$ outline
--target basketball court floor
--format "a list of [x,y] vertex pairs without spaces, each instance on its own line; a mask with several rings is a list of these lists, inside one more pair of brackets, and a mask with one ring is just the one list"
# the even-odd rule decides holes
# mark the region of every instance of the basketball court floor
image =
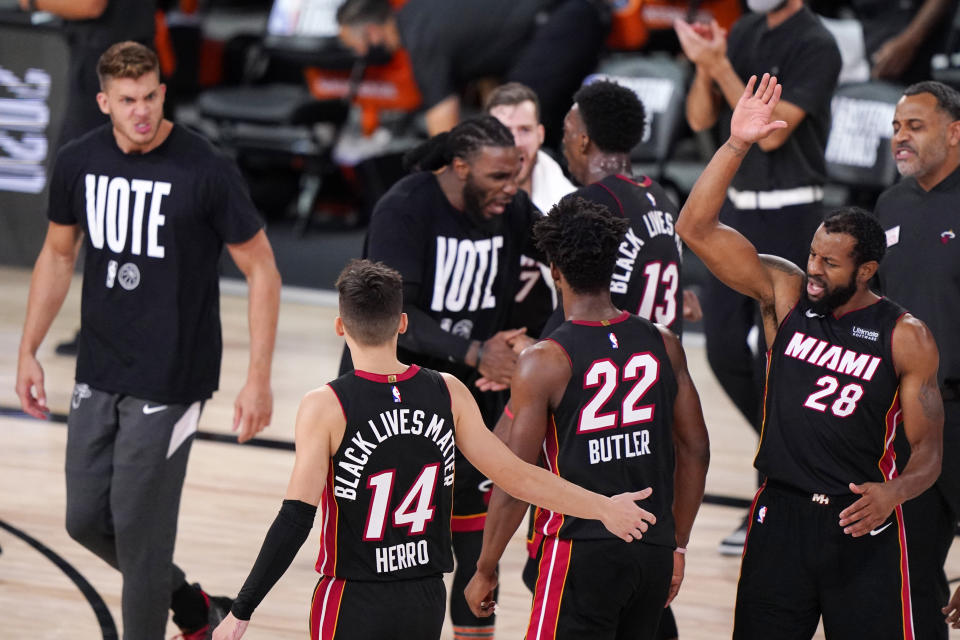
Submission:
[[[65,418],[73,386],[74,359],[53,354],[54,344],[75,332],[79,315],[79,277],[39,353],[53,419],[46,422],[23,417],[14,391],[16,359],[30,275],[27,269],[0,268],[0,461],[0,638],[94,640],[116,638],[120,619],[120,575],[69,538],[64,529],[65,490],[62,465],[66,438]],[[253,444],[237,445],[231,434],[232,403],[244,380],[247,360],[246,300],[241,287],[225,285],[222,303],[224,354],[220,390],[207,405],[200,422],[200,437],[194,442],[182,500],[175,560],[210,593],[234,595],[247,575],[268,527],[279,508],[293,461],[293,424],[300,396],[336,376],[342,343],[331,331],[336,309],[333,295],[285,289],[273,370],[274,414],[272,425]],[[708,370],[702,346],[690,339],[687,350],[691,371],[700,393],[711,438],[712,460],[707,482],[708,503],[702,507],[689,544],[685,581],[674,606],[682,640],[728,638],[731,630],[740,558],[717,555],[716,544],[737,526],[754,491],[755,473],[750,465],[757,440],[719,388]],[[318,577],[313,568],[319,544],[319,527],[315,527],[294,563],[258,609],[245,637],[254,640],[306,639],[309,600]],[[497,627],[499,639],[522,639],[531,598],[519,579],[525,556],[521,532],[517,534],[503,557]],[[960,577],[960,545],[955,544],[946,567],[949,578]],[[447,622],[443,640],[453,638]],[[179,632],[171,622],[167,635]]]

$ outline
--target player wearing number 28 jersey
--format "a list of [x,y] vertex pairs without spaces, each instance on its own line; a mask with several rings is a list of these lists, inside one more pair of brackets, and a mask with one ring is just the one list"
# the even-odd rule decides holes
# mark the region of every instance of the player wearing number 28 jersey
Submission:
[[[926,326],[895,304],[868,289],[885,251],[884,231],[868,212],[847,207],[828,214],[812,239],[805,272],[779,257],[760,255],[742,235],[717,220],[726,190],[751,144],[788,124],[771,119],[781,91],[776,79],[765,75],[754,94],[755,77],[750,80],[733,113],[730,138],[718,151],[694,187],[676,225],[681,236],[720,280],[735,290],[759,300],[769,352],[761,439],[754,465],[768,478],[755,497],[742,562],[733,633],[735,640],[772,637],[803,640],[811,639],[822,616],[826,638],[914,639],[906,548],[909,532],[904,525],[900,504],[929,488],[940,471],[943,408],[937,384],[938,350]],[[902,425],[913,454],[904,469],[897,469],[892,449],[895,432]]]
[[407,318],[402,310],[402,282],[400,274],[384,265],[363,260],[349,263],[337,281],[341,308],[335,326],[350,348],[355,370],[308,394],[301,403],[296,426],[296,461],[283,505],[268,533],[257,560],[230,613],[212,636],[217,640],[239,640],[255,608],[292,561],[310,531],[319,503],[323,501],[321,550],[316,566],[322,577],[315,588],[310,617],[310,633],[313,640],[439,639],[444,620],[445,591],[441,574],[452,569],[450,538],[455,444],[478,469],[507,490],[550,509],[583,519],[600,519],[615,538],[627,541],[639,537],[656,518],[635,503],[649,496],[649,489],[608,497],[575,486],[542,469],[518,460],[485,426],[478,407],[466,387],[453,376],[397,361],[397,335],[407,329]]

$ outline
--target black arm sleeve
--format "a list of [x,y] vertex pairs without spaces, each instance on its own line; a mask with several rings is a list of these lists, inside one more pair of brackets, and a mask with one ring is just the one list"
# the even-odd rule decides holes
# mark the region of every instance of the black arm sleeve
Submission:
[[231,608],[231,612],[238,620],[249,620],[254,610],[291,564],[298,551],[309,535],[318,507],[296,500],[284,500],[281,509],[267,533],[256,562]]
[[[412,302],[404,303],[403,311],[407,313],[409,322],[407,331],[399,336],[399,346],[414,352],[446,359],[452,362],[463,362],[471,341],[443,330],[435,319],[420,309]],[[420,283],[404,283],[403,287],[403,296],[406,301],[414,301],[419,299],[420,293]]]

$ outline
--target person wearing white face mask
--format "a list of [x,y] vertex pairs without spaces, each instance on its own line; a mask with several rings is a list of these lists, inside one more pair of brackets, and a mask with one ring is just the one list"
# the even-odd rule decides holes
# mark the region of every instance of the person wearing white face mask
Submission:
[[[798,264],[806,264],[808,247],[806,242],[822,220],[823,185],[826,178],[824,151],[830,124],[830,103],[841,67],[841,58],[835,39],[801,0],[747,0],[750,11],[733,24],[729,35],[714,21],[709,24],[677,21],[674,26],[685,54],[697,67],[686,101],[687,120],[694,131],[708,130],[720,121],[720,140],[727,138],[730,115],[750,76],[770,73],[783,83],[783,93],[773,117],[788,124],[752,147],[727,192],[720,219],[747,237],[763,253],[777,255]],[[764,359],[763,349],[751,349],[747,338],[760,318],[755,302],[710,277],[702,295],[708,361],[722,387],[751,426],[759,433]],[[720,553],[741,556],[748,524],[746,520],[720,544]]]

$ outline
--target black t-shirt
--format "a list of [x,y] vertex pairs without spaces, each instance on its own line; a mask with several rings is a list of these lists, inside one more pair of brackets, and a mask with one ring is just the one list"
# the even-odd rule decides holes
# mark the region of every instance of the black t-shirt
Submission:
[[[862,27],[866,52],[868,59],[886,42],[902,33],[920,10],[926,0],[851,0],[851,5]],[[943,50],[950,29],[951,21],[956,5],[956,0],[924,38],[908,68],[900,80],[906,83],[915,82],[930,78],[930,58],[935,52]]]
[[467,81],[481,77],[502,75],[508,70],[519,52],[526,43],[535,23],[537,13],[542,10],[549,0],[421,0],[409,0],[396,15],[404,47],[409,51],[412,68],[426,108],[431,107],[460,90]]
[[[559,404],[552,412],[543,447],[546,468],[571,482],[608,496],[630,491],[632,487],[653,487],[653,493],[642,506],[656,515],[657,523],[645,533],[641,542],[672,547],[676,545],[672,512],[675,457],[673,446],[673,412],[678,386],[660,331],[647,320],[624,312],[619,317],[603,322],[565,322],[547,338],[560,346],[569,359],[572,374]],[[599,521],[582,519],[537,509],[536,533],[575,539],[598,539],[612,537]]]
[[386,376],[360,371],[351,372],[329,383],[340,402],[347,424],[339,449],[331,455],[329,477],[323,493],[323,528],[316,570],[325,575],[351,580],[382,581],[413,579],[452,571],[453,565],[451,550],[451,517],[454,477],[455,427],[448,387],[439,373],[412,365],[402,374]]
[[152,46],[155,27],[156,2],[149,0],[110,0],[99,18],[87,20],[65,21],[64,28],[71,46],[103,51],[115,43],[127,40],[133,40]]
[[887,237],[887,251],[880,265],[879,276],[884,293],[909,308],[912,314],[927,325],[935,338],[940,352],[939,381],[953,387],[960,393],[960,269],[960,169],[957,169],[927,193],[911,178],[906,178],[883,193],[878,200],[875,211]]
[[[731,29],[727,44],[728,56],[738,76],[745,82],[754,74],[759,78],[766,72],[773,74],[783,86],[782,99],[803,109],[806,115],[782,146],[770,152],[765,152],[755,145],[750,149],[732,183],[735,189],[744,191],[767,191],[822,184],[826,181],[824,153],[830,126],[830,105],[841,67],[841,57],[834,37],[807,8],[803,8],[774,29],[767,28],[765,14],[749,13],[740,18]],[[722,140],[728,136],[730,111],[728,107],[720,116]]]
[[236,165],[200,136],[176,125],[160,146],[146,154],[124,154],[118,147],[109,123],[66,145],[58,154],[51,181],[48,218],[57,224],[80,224],[86,236],[77,380],[104,391],[128,394],[153,401],[184,403],[209,397],[218,385],[221,350],[219,307],[218,260],[224,243],[241,243],[252,238],[263,226]]
[[766,476],[806,492],[848,496],[850,483],[881,482],[896,476],[895,454],[892,445],[900,412],[898,395],[899,381],[892,357],[892,337],[897,321],[906,311],[885,297],[873,304],[838,317],[817,315],[802,298],[781,324],[768,356],[769,364],[764,407],[763,431],[754,465]]
[[531,228],[539,213],[521,189],[499,217],[502,226],[496,232],[477,227],[465,213],[454,208],[444,194],[435,175],[430,172],[419,172],[406,177],[394,185],[376,205],[369,226],[367,254],[371,260],[383,262],[400,272],[404,281],[405,295],[413,289],[418,293],[416,299],[405,299],[405,307],[420,312],[411,316],[408,332],[400,336],[401,357],[425,366],[448,372],[467,382],[476,372],[462,363],[471,340],[483,341],[507,327],[519,274],[521,253],[541,258],[533,244]]

